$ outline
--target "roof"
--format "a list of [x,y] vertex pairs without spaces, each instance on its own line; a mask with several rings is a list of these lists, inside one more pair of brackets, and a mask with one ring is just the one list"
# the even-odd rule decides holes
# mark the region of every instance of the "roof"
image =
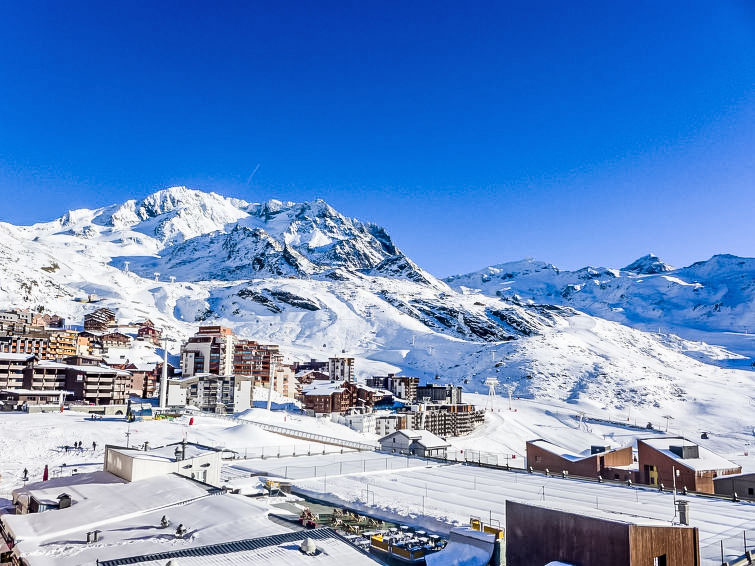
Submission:
[[101,486],[108,484],[122,484],[126,481],[108,472],[102,471],[77,474],[71,476],[55,477],[45,481],[30,483],[13,491],[13,499],[25,496],[33,497],[41,503],[57,502],[57,497],[64,492],[70,495],[75,502],[79,502],[101,493]]
[[[108,447],[108,450],[130,456],[137,459],[157,459],[175,461],[175,452],[176,448],[182,446],[182,443],[178,442],[159,447],[151,448],[145,451],[133,448],[113,447]],[[185,446],[185,454],[184,459],[188,459],[211,454],[219,453],[219,451],[207,446],[187,442]]]
[[[740,466],[697,444],[681,437],[660,437],[654,438],[638,439],[638,443],[641,442],[650,447],[660,452],[666,456],[676,461],[681,465],[696,471],[723,470],[740,469]],[[670,446],[680,446],[682,445],[693,445],[698,446],[699,454],[699,458],[682,458],[678,455],[670,450]]]
[[0,391],[0,392],[5,393],[13,393],[21,395],[55,396],[59,396],[60,394],[71,395],[73,394],[73,392],[64,390],[35,390],[19,388],[15,388],[11,389],[4,389]]
[[579,515],[585,517],[593,518],[627,525],[648,526],[658,526],[676,528],[667,520],[646,517],[604,509],[582,508],[577,509],[564,503],[541,502],[525,501],[527,502],[508,500],[506,505],[513,504],[539,508],[547,510]]
[[566,460],[573,462],[590,457],[590,455],[579,454],[571,451],[542,439],[535,439],[537,440],[528,441],[527,444],[539,447]]
[[77,488],[80,492],[86,489],[87,498],[73,504],[70,508],[37,514],[21,515],[4,515],[0,517],[7,531],[18,541],[30,541],[30,544],[37,544],[67,533],[79,530],[91,530],[103,524],[112,522],[121,517],[191,500],[207,495],[207,489],[200,484],[184,477],[174,474],[168,474],[122,484],[91,484],[86,488],[82,486]]
[[84,373],[90,374],[99,373],[113,373],[126,376],[131,374],[129,372],[102,365],[74,365],[51,361],[43,360],[38,363],[36,367],[42,368],[63,369],[70,369]]
[[[330,529],[321,528],[312,530],[290,532],[175,551],[168,551],[157,554],[131,558],[124,560],[100,561],[100,566],[119,566],[127,564],[140,564],[146,566],[164,566],[167,560],[174,558],[183,566],[205,566],[262,565],[267,566],[276,565],[344,564],[359,566],[367,564],[372,565],[377,563],[373,558],[353,547]],[[308,556],[299,551],[299,545],[308,537],[323,551],[314,556]]]
[[[590,449],[588,449],[581,453],[570,451],[562,447],[542,439],[535,439],[537,440],[528,441],[527,444],[539,447],[557,456],[569,461],[574,462],[598,456],[604,456],[608,453],[628,447],[609,447],[606,451],[593,454]],[[619,468],[624,466],[610,466],[613,468]],[[631,469],[631,465],[626,467]]]
[[446,441],[427,430],[401,429],[380,439],[380,442],[397,434],[402,434],[413,442],[418,444],[426,448],[441,448],[451,446]]
[[341,393],[345,391],[343,387],[343,382],[336,382],[320,380],[316,380],[302,387],[302,395],[331,395],[335,393]]
[[24,362],[36,357],[36,356],[32,354],[18,353],[0,353],[0,361],[9,361]]
[[[155,562],[151,559],[164,554],[244,540],[252,534],[258,538],[290,532],[287,528],[269,520],[267,516],[269,508],[267,502],[235,494],[209,494],[205,492],[185,503],[174,500],[165,505],[160,505],[161,501],[152,501],[148,494],[142,494],[142,511],[136,513],[132,507],[122,510],[110,507],[90,517],[89,522],[81,522],[69,528],[64,527],[65,518],[75,516],[77,504],[67,509],[14,517],[29,517],[39,519],[47,516],[55,519],[59,529],[43,538],[28,539],[19,543],[14,550],[22,555],[31,566],[57,566],[61,564],[85,564],[94,566],[97,560],[114,564],[157,564],[164,566],[167,561]],[[114,492],[124,486],[110,486],[111,493],[103,494],[102,501],[118,498],[123,506],[127,501]],[[99,530],[101,543],[85,545],[87,532]],[[182,523],[188,532],[184,538],[177,538],[174,531]],[[170,526],[164,529],[159,526],[164,515]],[[190,564],[210,564],[201,557]],[[182,557],[176,561],[183,566],[189,563]],[[194,482],[185,478],[178,478],[188,485]],[[157,481],[151,485],[164,492]],[[127,485],[140,484],[150,480],[141,480]],[[351,564],[351,560],[345,560],[343,564]],[[223,558],[234,554],[216,556]],[[134,557],[147,559],[135,561]],[[281,566],[287,562],[277,561]]]

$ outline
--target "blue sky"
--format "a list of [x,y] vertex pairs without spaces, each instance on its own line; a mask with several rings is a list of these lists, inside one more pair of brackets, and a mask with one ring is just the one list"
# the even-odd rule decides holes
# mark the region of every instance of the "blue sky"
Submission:
[[292,201],[322,197],[345,214],[384,225],[411,258],[438,275],[464,272],[507,260],[533,256],[570,269],[588,264],[620,266],[651,250],[678,266],[721,252],[755,256],[753,229],[755,200],[755,8],[749,2],[341,2],[197,3],[191,2],[37,3],[0,1],[0,220],[26,224],[58,216],[70,208],[111,204],[178,183],[257,201],[275,197]]

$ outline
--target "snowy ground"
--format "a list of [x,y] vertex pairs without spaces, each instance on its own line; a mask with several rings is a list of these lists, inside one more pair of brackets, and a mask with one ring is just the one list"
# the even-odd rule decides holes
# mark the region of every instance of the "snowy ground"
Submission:
[[[51,476],[68,475],[74,472],[94,471],[102,468],[105,444],[126,445],[140,445],[147,441],[152,447],[179,441],[185,437],[190,441],[213,446],[220,446],[238,451],[240,456],[248,455],[273,454],[340,452],[340,447],[309,442],[272,433],[251,424],[204,416],[194,417],[194,425],[188,426],[189,419],[185,417],[169,421],[165,420],[136,422],[129,425],[121,418],[106,418],[93,422],[83,415],[67,411],[63,413],[26,414],[22,413],[0,413],[0,499],[10,499],[10,492],[22,483],[22,470],[27,467],[31,481],[40,481],[45,464],[49,466]],[[322,434],[330,431],[330,425],[318,430],[319,422],[309,418],[308,430]],[[85,449],[65,451],[64,446],[73,444],[81,440]],[[352,431],[341,426],[345,436],[351,436]],[[92,442],[96,442],[96,450],[92,449]]]

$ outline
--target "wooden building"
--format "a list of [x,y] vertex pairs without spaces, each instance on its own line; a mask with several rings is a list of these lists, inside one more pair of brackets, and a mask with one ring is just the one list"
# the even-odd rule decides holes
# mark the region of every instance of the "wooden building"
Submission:
[[714,479],[720,476],[742,473],[741,467],[709,450],[682,437],[655,437],[637,440],[640,482],[651,485],[663,484],[666,488],[671,488],[675,484],[677,488],[711,494],[714,494]]
[[107,331],[110,326],[116,322],[116,316],[114,312],[107,308],[100,308],[84,316],[84,329],[88,331],[96,331],[103,332]]
[[559,474],[565,471],[570,475],[593,478],[600,476],[604,479],[637,481],[637,471],[633,456],[632,445],[619,448],[595,445],[581,453],[575,453],[542,439],[537,439],[526,442],[526,450],[527,466],[535,470],[542,471],[548,470],[552,473]]
[[552,562],[572,564],[582,566],[699,566],[700,561],[698,528],[670,526],[666,523],[595,510],[586,515],[576,511],[557,509],[536,505],[506,501],[506,566],[523,566],[544,565]]

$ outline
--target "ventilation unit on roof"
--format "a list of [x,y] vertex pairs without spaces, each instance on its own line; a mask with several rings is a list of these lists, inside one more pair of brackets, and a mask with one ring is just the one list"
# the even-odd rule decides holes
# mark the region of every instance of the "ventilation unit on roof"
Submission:
[[693,444],[685,445],[678,446],[669,446],[670,451],[678,456],[683,459],[695,459],[699,458],[699,446]]

